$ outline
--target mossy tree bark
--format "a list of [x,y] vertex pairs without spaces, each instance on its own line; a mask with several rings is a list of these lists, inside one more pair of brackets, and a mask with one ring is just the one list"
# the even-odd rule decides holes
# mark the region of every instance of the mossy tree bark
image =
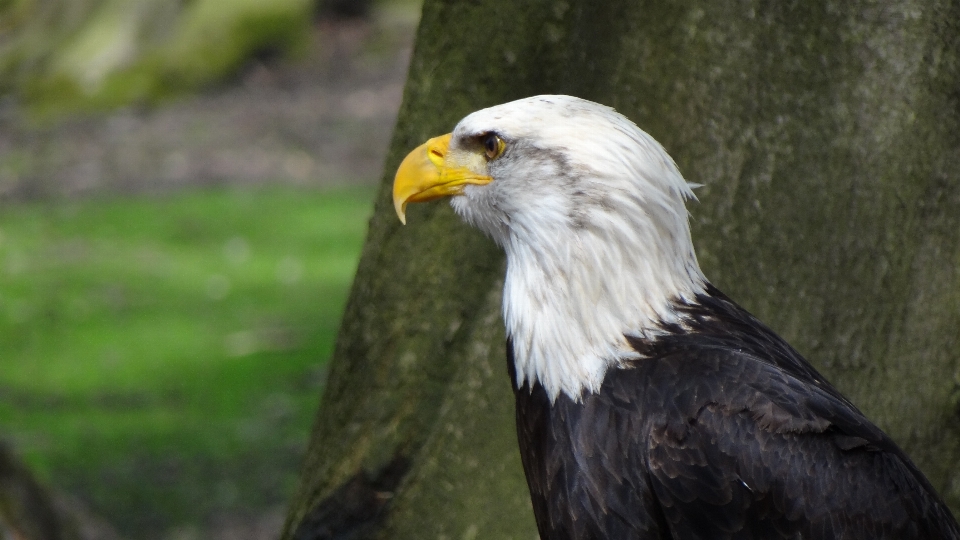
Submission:
[[517,455],[499,312],[502,258],[493,245],[458,222],[446,204],[412,205],[405,228],[396,219],[389,198],[392,173],[404,154],[430,136],[447,132],[461,116],[482,107],[537,93],[568,93],[614,106],[662,142],[690,181],[704,184],[692,209],[694,238],[704,271],[713,282],[787,338],[913,457],[956,511],[960,510],[960,371],[960,3],[954,1],[711,2],[707,1],[479,1],[427,0],[392,148],[302,476],[302,486],[293,503],[284,538],[316,538],[323,531],[354,531],[352,538],[534,538],[536,533]]

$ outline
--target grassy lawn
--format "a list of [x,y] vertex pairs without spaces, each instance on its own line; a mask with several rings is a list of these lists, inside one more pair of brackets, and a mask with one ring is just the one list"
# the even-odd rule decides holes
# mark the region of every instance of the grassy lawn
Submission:
[[0,436],[8,439],[44,481],[78,495],[132,538],[149,537],[171,525],[199,522],[216,511],[245,511],[285,502],[295,484],[300,460],[322,387],[326,364],[361,247],[374,193],[370,188],[320,192],[275,188],[254,191],[206,190],[156,198],[138,197],[0,205]]

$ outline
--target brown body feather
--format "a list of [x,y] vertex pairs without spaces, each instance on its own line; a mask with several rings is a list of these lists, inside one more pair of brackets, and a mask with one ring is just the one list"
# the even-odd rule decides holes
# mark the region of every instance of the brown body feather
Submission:
[[664,327],[663,334],[652,340],[631,340],[644,357],[608,371],[600,391],[583,395],[580,403],[562,394],[553,403],[539,385],[516,388],[518,432],[522,456],[542,540],[685,539],[880,539],[960,539],[960,529],[941,499],[905,454],[779,337],[712,287],[695,302],[677,306],[688,322]]

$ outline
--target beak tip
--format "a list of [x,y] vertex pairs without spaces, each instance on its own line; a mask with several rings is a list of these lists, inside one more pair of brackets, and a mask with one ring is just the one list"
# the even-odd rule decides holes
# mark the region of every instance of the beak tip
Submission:
[[395,201],[395,210],[400,221],[402,225],[406,225],[405,210],[406,202]]
[[460,194],[455,190],[444,190],[443,157],[447,151],[452,135],[448,134],[438,137],[434,137],[410,152],[401,162],[394,178],[393,189],[393,201],[396,213],[402,224],[406,224],[405,210],[408,202],[423,202],[446,196]]

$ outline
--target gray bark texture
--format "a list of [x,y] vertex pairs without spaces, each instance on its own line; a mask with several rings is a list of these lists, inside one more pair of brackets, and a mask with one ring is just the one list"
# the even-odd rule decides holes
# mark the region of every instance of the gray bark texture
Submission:
[[936,0],[899,1],[590,1],[426,0],[404,98],[368,238],[341,329],[329,380],[283,538],[534,539],[536,532],[515,441],[512,394],[505,367],[504,336],[499,315],[503,259],[494,245],[460,223],[444,202],[409,206],[408,227],[400,226],[389,199],[393,173],[403,155],[429,137],[449,132],[459,118],[476,109],[535,94],[564,92],[613,106],[660,140],[689,181],[704,184],[691,208],[694,240],[703,269],[712,282],[784,336],[914,458],[956,513],[960,508],[960,59],[960,2]]

